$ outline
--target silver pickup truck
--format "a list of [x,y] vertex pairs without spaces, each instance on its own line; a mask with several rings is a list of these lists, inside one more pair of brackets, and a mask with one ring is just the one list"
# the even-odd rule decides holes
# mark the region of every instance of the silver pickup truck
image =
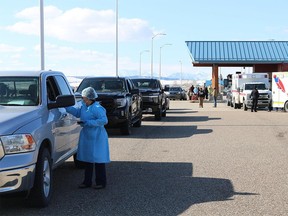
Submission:
[[18,192],[24,192],[28,201],[34,206],[40,207],[44,207],[48,205],[51,198],[53,169],[64,162],[68,158],[76,154],[80,128],[75,117],[67,113],[64,107],[77,105],[74,95],[66,78],[63,73],[55,71],[0,71],[0,196]]

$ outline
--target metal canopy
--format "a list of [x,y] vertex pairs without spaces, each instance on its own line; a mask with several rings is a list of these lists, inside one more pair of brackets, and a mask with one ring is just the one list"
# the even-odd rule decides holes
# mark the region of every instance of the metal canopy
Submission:
[[216,64],[219,66],[225,66],[225,65],[229,66],[263,64],[273,64],[288,63],[288,41],[185,41],[191,56],[193,65],[198,66],[210,66]]

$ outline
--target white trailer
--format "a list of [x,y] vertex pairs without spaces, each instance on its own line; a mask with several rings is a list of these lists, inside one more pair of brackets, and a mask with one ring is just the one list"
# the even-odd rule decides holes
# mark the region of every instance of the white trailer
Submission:
[[270,86],[269,77],[268,73],[255,73],[245,74],[237,73],[232,76],[232,87],[231,85],[232,93],[232,105],[235,109],[243,107],[245,111],[252,106],[252,101],[250,98],[251,93],[255,86],[256,87],[257,87],[259,93],[258,106],[259,107],[264,108],[268,108],[270,100],[271,100],[271,91],[269,90]]
[[273,72],[272,75],[272,104],[273,108],[280,108],[287,112],[288,110],[288,72]]

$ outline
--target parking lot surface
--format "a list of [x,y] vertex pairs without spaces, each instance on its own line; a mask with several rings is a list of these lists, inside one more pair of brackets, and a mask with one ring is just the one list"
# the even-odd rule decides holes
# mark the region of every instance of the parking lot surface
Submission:
[[106,189],[102,190],[88,189],[81,190],[76,187],[82,181],[83,171],[75,168],[71,159],[54,171],[54,193],[50,206],[43,209],[28,208],[21,199],[13,198],[1,199],[0,215],[146,215],[228,215],[287,215],[288,209],[288,153],[288,113],[260,110],[256,113],[232,108],[223,103],[218,103],[218,107],[214,109],[212,103],[204,103],[204,108],[199,108],[197,103],[191,103],[187,101],[171,101],[167,116],[160,121],[155,121],[153,115],[144,115],[141,128],[134,128],[131,136],[124,136],[115,130],[108,131],[109,137],[111,158],[112,162],[107,165],[107,174],[108,184]]

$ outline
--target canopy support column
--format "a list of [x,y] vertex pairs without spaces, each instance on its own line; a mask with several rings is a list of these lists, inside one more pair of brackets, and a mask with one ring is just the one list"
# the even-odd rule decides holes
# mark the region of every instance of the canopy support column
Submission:
[[214,87],[219,91],[218,72],[218,66],[217,64],[213,64],[212,69],[212,87],[214,90]]

